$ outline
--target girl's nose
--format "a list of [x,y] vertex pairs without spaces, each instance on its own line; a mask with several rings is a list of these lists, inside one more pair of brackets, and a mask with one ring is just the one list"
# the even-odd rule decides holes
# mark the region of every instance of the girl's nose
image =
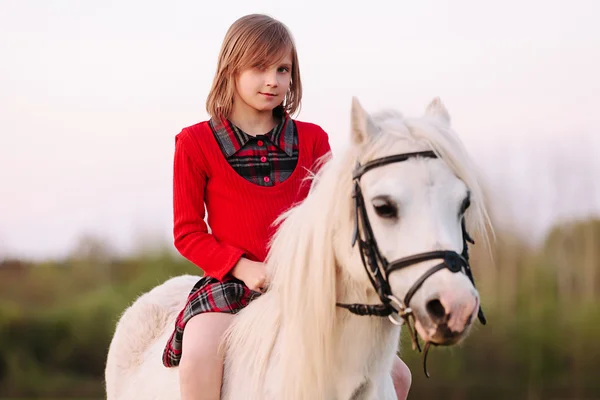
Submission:
[[272,87],[277,87],[278,83],[277,75],[277,71],[270,71],[266,73],[265,81],[266,81],[267,86]]

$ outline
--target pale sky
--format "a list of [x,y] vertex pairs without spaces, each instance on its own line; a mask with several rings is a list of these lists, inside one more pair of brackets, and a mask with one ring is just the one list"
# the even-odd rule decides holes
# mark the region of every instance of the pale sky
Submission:
[[142,237],[152,236],[171,244],[171,185],[174,136],[184,127],[206,119],[205,100],[215,70],[218,51],[227,28],[238,17],[255,11],[269,14],[287,24],[296,38],[304,87],[303,107],[298,119],[319,123],[329,134],[335,156],[347,144],[350,97],[356,95],[366,109],[396,108],[408,115],[420,114],[432,98],[439,95],[451,114],[454,127],[467,146],[492,191],[492,206],[503,224],[526,236],[539,238],[557,220],[600,214],[600,23],[600,1],[376,1],[362,2],[336,1],[120,1],[0,0],[0,256],[59,257],[72,249],[81,233],[93,233],[107,238],[117,249],[126,250]]

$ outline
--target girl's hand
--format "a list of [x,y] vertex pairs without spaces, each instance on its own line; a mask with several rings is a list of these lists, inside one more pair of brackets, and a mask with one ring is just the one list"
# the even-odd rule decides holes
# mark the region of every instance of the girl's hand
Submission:
[[266,286],[267,275],[266,270],[266,264],[259,262],[255,262],[242,257],[234,267],[231,272],[234,277],[244,282],[249,289],[257,292],[264,293]]

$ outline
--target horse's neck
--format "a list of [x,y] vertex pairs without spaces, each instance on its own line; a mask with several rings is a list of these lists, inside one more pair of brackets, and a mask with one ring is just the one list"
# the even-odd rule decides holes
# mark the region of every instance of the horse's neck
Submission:
[[[390,322],[388,318],[363,316],[355,315],[340,307],[337,311],[337,336],[336,340],[337,346],[336,365],[342,366],[346,373],[353,371],[361,371],[368,374],[379,374],[382,368],[387,369],[392,361],[398,347],[400,332],[400,328]],[[381,302],[375,292],[360,286],[356,283],[346,282],[345,290],[339,293],[338,301],[344,303],[377,304]]]
[[364,362],[366,358],[379,358],[385,355],[390,346],[396,346],[400,331],[400,328],[392,324],[387,318],[381,317],[377,317],[359,316],[351,314],[344,310],[338,310],[338,347],[340,350],[338,357],[342,359],[348,357],[345,361],[349,362],[356,358],[360,359],[359,362]]
[[353,393],[360,387],[364,385],[377,388],[385,381],[385,376],[390,374],[398,343],[399,335],[399,327],[392,325],[387,318],[360,316],[356,316],[343,309],[339,309],[337,313],[337,335],[334,364],[337,368],[336,379],[332,382],[335,386],[335,391],[340,398],[354,398]]

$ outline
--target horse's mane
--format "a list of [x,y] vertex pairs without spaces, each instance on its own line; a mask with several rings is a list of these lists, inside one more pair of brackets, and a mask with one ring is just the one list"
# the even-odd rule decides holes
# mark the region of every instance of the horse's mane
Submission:
[[[269,358],[277,361],[281,398],[301,400],[325,400],[330,398],[329,390],[337,369],[334,359],[336,320],[337,271],[335,247],[345,245],[336,243],[337,233],[341,232],[349,238],[353,222],[351,190],[352,186],[351,174],[357,159],[362,163],[385,154],[388,149],[398,147],[398,141],[408,141],[421,147],[433,149],[471,190],[472,205],[467,212],[467,226],[484,233],[488,219],[483,200],[483,193],[472,164],[458,137],[448,128],[429,117],[406,119],[396,112],[386,112],[373,116],[373,122],[382,129],[366,143],[359,146],[352,146],[339,157],[325,160],[318,173],[313,178],[310,193],[304,201],[283,214],[276,223],[280,225],[273,239],[267,261],[271,276],[269,290],[240,313],[226,337],[226,344],[239,363],[253,372],[251,393],[260,393]],[[230,371],[231,376],[239,376],[237,371]]]

